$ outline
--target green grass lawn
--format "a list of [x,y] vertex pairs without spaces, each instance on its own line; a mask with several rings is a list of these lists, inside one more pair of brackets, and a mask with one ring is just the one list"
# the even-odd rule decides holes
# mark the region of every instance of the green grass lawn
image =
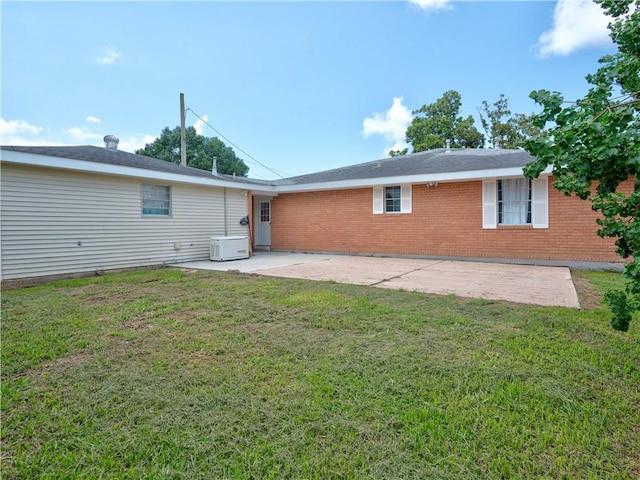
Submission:
[[[608,312],[597,304],[586,310],[538,307],[319,282],[273,279],[219,272],[192,272],[168,269],[62,281],[43,286],[2,292],[2,478],[171,479],[351,478],[426,479],[520,478],[637,479],[640,473],[640,321],[636,320],[627,334],[610,329]],[[618,281],[618,274],[595,273],[578,275],[592,297],[601,297],[602,289]]]

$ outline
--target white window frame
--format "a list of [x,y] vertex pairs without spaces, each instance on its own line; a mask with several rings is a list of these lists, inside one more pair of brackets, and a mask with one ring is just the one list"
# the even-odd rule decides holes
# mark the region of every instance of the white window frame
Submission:
[[[163,217],[167,218],[172,216],[172,190],[170,185],[143,183],[141,186],[141,213],[143,217]],[[147,211],[146,210],[153,208],[166,210],[167,213],[158,213]],[[156,206],[160,203],[167,203],[167,208]],[[159,195],[161,191],[166,191],[167,195]]]
[[[373,188],[373,214],[404,214],[412,212],[412,188],[411,184],[401,184],[399,185],[388,185]],[[400,187],[400,211],[394,211],[392,212],[386,211],[386,189],[389,187]]]
[[[531,181],[531,223],[526,225],[531,225],[533,229],[549,228],[548,209],[548,176],[542,176]],[[498,208],[497,179],[489,179],[482,182],[483,198],[483,229],[494,229],[498,228]],[[500,227],[508,227],[511,225],[500,225]]]

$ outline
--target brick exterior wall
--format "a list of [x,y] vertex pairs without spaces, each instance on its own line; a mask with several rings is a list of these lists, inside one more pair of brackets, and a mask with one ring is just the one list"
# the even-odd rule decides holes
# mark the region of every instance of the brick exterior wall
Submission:
[[[344,253],[464,257],[609,262],[623,261],[615,254],[614,240],[601,238],[596,235],[596,213],[591,210],[590,204],[575,197],[566,197],[552,187],[553,178],[549,181],[549,229],[534,229],[529,226],[500,226],[496,229],[482,229],[482,181],[443,183],[430,187],[423,185],[412,185],[412,214],[389,213],[374,215],[372,208],[373,189],[369,188],[280,194],[272,200],[271,249],[279,250],[310,251]],[[630,180],[624,186],[628,192],[634,186]]]

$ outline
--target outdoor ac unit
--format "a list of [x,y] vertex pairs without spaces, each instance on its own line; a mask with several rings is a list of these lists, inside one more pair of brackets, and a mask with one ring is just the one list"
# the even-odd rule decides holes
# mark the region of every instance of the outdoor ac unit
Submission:
[[226,237],[212,237],[210,240],[210,260],[215,261],[223,261],[249,258],[249,251],[248,236],[228,236]]

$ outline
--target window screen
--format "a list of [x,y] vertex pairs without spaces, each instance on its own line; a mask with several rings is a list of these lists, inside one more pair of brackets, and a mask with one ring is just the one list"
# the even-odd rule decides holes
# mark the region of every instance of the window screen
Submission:
[[142,215],[171,216],[171,187],[167,186],[148,184],[142,184]]
[[401,212],[401,186],[392,186],[390,187],[385,187],[385,212]]

